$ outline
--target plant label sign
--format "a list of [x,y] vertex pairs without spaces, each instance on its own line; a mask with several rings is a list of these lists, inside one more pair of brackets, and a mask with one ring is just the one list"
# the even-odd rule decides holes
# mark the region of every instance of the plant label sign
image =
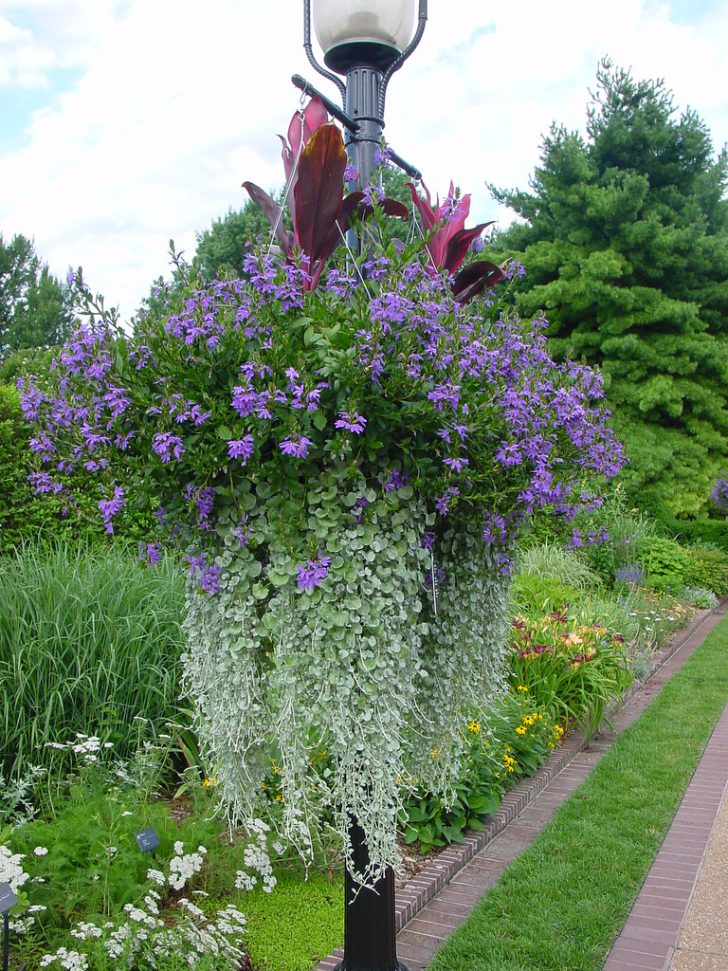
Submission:
[[18,903],[18,899],[16,895],[9,884],[5,883],[0,883],[0,913],[5,914]]
[[144,852],[148,852],[153,853],[160,844],[160,839],[153,826],[134,833],[140,849]]

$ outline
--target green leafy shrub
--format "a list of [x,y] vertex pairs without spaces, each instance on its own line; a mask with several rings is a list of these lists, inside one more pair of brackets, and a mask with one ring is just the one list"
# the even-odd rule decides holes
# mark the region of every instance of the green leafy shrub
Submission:
[[690,562],[689,581],[694,586],[706,588],[719,596],[728,592],[728,553],[715,549],[704,547],[692,547],[687,550],[688,557]]
[[121,547],[92,551],[59,544],[50,549],[25,547],[4,560],[0,580],[0,768],[6,776],[23,774],[29,763],[62,767],[63,755],[45,747],[47,743],[64,741],[78,731],[93,734],[113,743],[120,756],[128,754],[137,740],[134,716],[152,719],[158,730],[177,713],[180,676],[181,635],[179,623],[183,608],[184,582],[176,560],[165,556],[155,569],[142,568],[134,554]]
[[582,624],[564,611],[547,614],[535,620],[519,618],[515,619],[509,659],[511,686],[516,689],[526,687],[533,703],[546,709],[557,721],[583,727],[589,734],[599,727],[609,703],[618,699],[632,680],[625,655],[623,635],[610,632],[605,627]]
[[579,588],[571,586],[549,577],[525,573],[518,573],[514,578],[510,593],[512,604],[518,613],[548,612],[575,602],[579,599],[581,592]]
[[668,591],[678,591],[691,577],[692,567],[690,557],[677,541],[665,537],[653,536],[645,538],[640,542],[637,552],[638,560],[643,566],[646,573],[645,584],[657,590]]

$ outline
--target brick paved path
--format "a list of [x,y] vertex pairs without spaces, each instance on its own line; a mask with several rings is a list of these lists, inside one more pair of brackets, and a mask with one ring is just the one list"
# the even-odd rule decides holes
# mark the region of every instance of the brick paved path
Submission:
[[[667,660],[631,695],[613,719],[614,732],[601,733],[584,749],[584,737],[574,732],[532,779],[526,780],[505,796],[497,816],[480,833],[469,833],[465,846],[450,846],[404,887],[397,891],[397,955],[410,971],[424,971],[439,944],[467,918],[474,905],[497,880],[507,865],[526,849],[560,806],[588,776],[596,763],[610,747],[616,735],[632,724],[726,613],[728,604],[724,602],[718,610],[701,618],[675,637]],[[711,775],[703,804],[688,800],[686,813],[692,809],[690,840],[698,833],[697,813],[702,816],[699,829],[703,846],[691,846],[690,863],[666,857],[656,875],[665,876],[664,867],[693,865],[692,888],[718,808],[723,788],[716,796],[716,783]],[[624,938],[623,932],[603,971],[648,971],[652,969],[669,969],[670,965],[648,963],[660,954],[660,948],[625,946],[625,941],[637,942],[635,937]],[[670,920],[672,947],[674,951],[682,918],[676,923],[665,911],[665,916],[633,912],[625,932],[629,935],[636,931],[645,916],[652,920]],[[344,955],[339,949],[316,965],[315,971],[331,971]],[[682,837],[685,846],[685,831],[678,828],[663,848],[668,853]],[[704,971],[698,965],[675,965],[673,971]],[[726,735],[722,744],[728,744],[728,713],[724,713],[720,723],[725,726]],[[705,763],[713,771],[713,760],[707,749],[699,771]],[[660,923],[659,930],[644,928],[647,938],[664,930]],[[715,967],[715,971],[728,971],[727,963]],[[683,896],[683,917],[690,896]],[[699,802],[703,797],[704,789],[695,790]],[[723,760],[728,780],[728,756]],[[666,907],[674,911],[668,894]],[[628,956],[638,963],[624,964]],[[714,971],[713,965],[705,965],[705,971]],[[662,961],[668,954],[663,948]],[[654,909],[654,901],[646,905]]]

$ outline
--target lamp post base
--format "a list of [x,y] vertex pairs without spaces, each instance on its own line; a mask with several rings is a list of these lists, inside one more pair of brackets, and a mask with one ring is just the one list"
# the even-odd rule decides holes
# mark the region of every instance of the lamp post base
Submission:
[[[373,887],[362,886],[352,875],[347,867],[345,877],[344,958],[336,967],[334,971],[408,971],[405,965],[399,962],[396,955],[395,900],[394,871],[389,867]],[[369,864],[368,849],[364,839],[364,833],[356,820],[351,819],[350,832],[354,854],[354,868],[359,872],[364,872]]]

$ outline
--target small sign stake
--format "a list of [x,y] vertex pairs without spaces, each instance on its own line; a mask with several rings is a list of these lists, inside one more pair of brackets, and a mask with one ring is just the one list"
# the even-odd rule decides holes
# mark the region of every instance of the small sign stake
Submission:
[[156,849],[160,844],[160,839],[156,831],[152,826],[135,833],[135,837],[141,851],[151,853],[152,859],[156,861]]

